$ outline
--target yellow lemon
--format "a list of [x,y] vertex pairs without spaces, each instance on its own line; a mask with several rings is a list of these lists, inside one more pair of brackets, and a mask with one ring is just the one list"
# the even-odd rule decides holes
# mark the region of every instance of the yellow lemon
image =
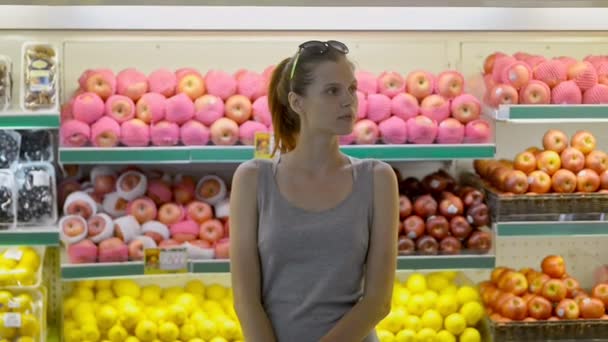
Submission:
[[441,271],[440,274],[446,278],[451,282],[453,282],[455,279],[458,273],[459,272],[453,271]]
[[157,325],[153,322],[149,320],[143,320],[136,324],[135,332],[135,336],[142,341],[152,341],[157,338]]
[[415,273],[408,277],[407,282],[406,280],[406,285],[409,291],[414,294],[421,293],[425,293],[423,292],[427,290],[427,284],[426,279],[423,274]]
[[128,334],[127,330],[123,327],[121,325],[117,324],[110,328],[109,332],[108,330],[107,337],[113,342],[121,342],[125,340],[127,338]]
[[194,338],[192,339],[186,341],[188,342],[205,342],[205,341],[199,338]]
[[211,284],[206,288],[205,293],[206,297],[210,300],[219,301],[227,296],[228,291],[225,287],[218,284]]
[[152,307],[150,311],[149,315],[147,315],[148,318],[153,321],[157,323],[159,323],[169,319],[169,313],[164,308],[160,307]]
[[6,291],[0,290],[0,312],[4,312],[9,311],[9,302],[11,302],[12,297],[12,293],[8,291]]
[[82,338],[84,340],[94,342],[98,341],[100,339],[101,335],[96,325],[90,324],[86,324],[81,327]]
[[433,272],[435,273],[432,273],[427,276],[427,280],[428,288],[434,291],[438,292],[442,290],[444,288],[450,285],[450,281],[446,276],[441,273],[437,272]]
[[104,305],[99,309],[97,316],[98,325],[101,330],[105,331],[109,329],[116,324],[119,318],[119,312],[110,305]]
[[95,286],[97,290],[110,289],[111,291],[113,281],[111,280],[101,279],[96,281]]
[[392,301],[393,306],[400,306],[404,307],[407,306],[407,303],[410,297],[410,292],[407,288],[401,287],[395,290],[394,289]]
[[196,296],[204,296],[205,292],[205,287],[204,283],[199,280],[191,280],[186,283],[185,288],[186,292]]
[[77,281],[76,284],[77,287],[82,287],[86,288],[93,289],[95,285],[95,281],[93,280],[84,280],[80,281]]
[[239,335],[239,328],[237,324],[233,321],[229,319],[222,319],[217,322],[217,323],[219,335],[220,335],[230,340],[232,340],[236,339]]
[[128,305],[123,307],[119,310],[121,323],[125,328],[130,329],[136,325],[141,320],[142,314],[141,309],[134,305]]
[[142,288],[141,293],[141,299],[144,304],[148,305],[152,305],[157,304],[160,300],[162,291],[160,287],[157,285],[149,285],[151,286],[146,286]]
[[182,326],[180,330],[180,336],[179,336],[182,341],[188,341],[192,339],[196,338],[197,334],[196,327],[193,323],[187,323],[183,325]]
[[423,294],[416,294],[412,295],[407,303],[406,309],[408,313],[419,316],[423,314],[425,310],[429,309],[430,308],[426,307],[426,302],[425,298]]
[[100,289],[102,290],[98,290],[96,294],[95,293],[96,301],[102,304],[104,304],[110,302],[113,298],[114,300],[114,295],[112,291],[109,289]]
[[175,300],[179,294],[183,293],[183,288],[178,286],[172,286],[174,287],[169,287],[164,289],[162,295],[163,300],[164,300],[169,303],[174,303]]
[[176,324],[181,326],[185,323],[188,317],[188,313],[185,308],[181,306],[176,304],[169,307],[168,316],[169,319]]
[[397,333],[398,331],[402,329],[404,320],[406,315],[404,311],[400,310],[392,310],[382,321],[382,327],[387,330],[393,333]]
[[424,292],[423,295],[425,299],[425,307],[430,308],[436,307],[435,306],[436,304],[439,296],[436,291],[428,290]]
[[175,302],[176,304],[184,307],[188,313],[189,315],[194,309],[194,308],[198,306],[198,302],[197,300],[192,294],[188,293],[183,293],[178,295]]
[[26,336],[22,336],[15,341],[18,342],[37,342],[35,341],[37,340],[32,337]]
[[459,307],[458,300],[456,295],[450,294],[443,294],[438,297],[435,307],[442,316],[446,316],[453,313],[457,312]]
[[455,335],[460,335],[464,330],[467,326],[466,319],[459,313],[453,313],[445,318],[444,325],[446,330]]
[[415,342],[416,340],[416,331],[408,329],[403,329],[396,334],[395,338],[395,342]]
[[137,337],[131,336],[127,337],[124,341],[125,342],[140,342],[140,341]]
[[422,328],[422,324],[421,319],[417,316],[408,314],[404,319],[403,324],[404,328],[410,330],[417,332],[421,330]]
[[17,334],[17,329],[11,326],[6,326],[6,324],[7,320],[6,315],[15,315],[11,313],[0,313],[0,336],[7,339],[12,340]]
[[158,337],[161,341],[168,342],[173,342],[177,340],[180,334],[180,331],[177,325],[171,322],[163,322],[158,328]]
[[31,314],[27,313],[21,315],[21,326],[19,329],[19,335],[23,336],[32,337],[37,337],[40,331],[40,325],[37,318]]
[[417,332],[416,339],[417,342],[437,342],[436,333],[433,329],[429,328],[424,328]]
[[[64,340],[67,342],[80,342],[82,339],[82,333],[80,330],[76,329],[69,331],[64,333]],[[1,331],[0,333],[1,335]]]
[[117,297],[127,296],[136,299],[140,297],[141,291],[140,287],[135,281],[128,279],[120,279],[113,282],[113,290]]
[[475,301],[479,301],[480,299],[479,294],[477,290],[470,286],[461,286],[457,291],[456,295],[458,299],[459,304],[462,305],[468,302]]
[[72,315],[73,310],[76,308],[79,303],[77,298],[73,297],[69,297],[63,300],[63,311],[64,317],[68,317],[68,316]]
[[208,340],[216,336],[218,330],[215,322],[211,320],[203,320],[205,321],[200,321],[196,323],[197,332],[199,337],[205,340]]
[[219,336],[217,336],[213,337],[210,341],[211,342],[227,342],[229,341],[224,338]]
[[27,312],[32,312],[34,308],[33,300],[31,296],[25,293],[22,293],[18,295],[13,297],[9,304],[9,308],[14,312],[26,313]]
[[479,332],[476,329],[472,328],[466,328],[460,336],[459,339],[460,342],[480,342],[481,340],[481,336]]
[[461,307],[460,312],[466,320],[468,326],[474,326],[484,317],[485,311],[482,305],[478,302],[468,302]]
[[441,295],[446,294],[451,294],[456,295],[458,290],[458,288],[456,285],[452,284],[441,290],[439,294]]
[[456,342],[456,338],[453,334],[446,330],[442,330],[437,333],[437,338],[438,342]]
[[380,342],[394,342],[395,337],[394,334],[387,330],[381,329],[376,329],[376,333],[378,338]]
[[432,309],[430,310],[425,311],[421,318],[423,328],[430,328],[432,329],[436,332],[442,329],[443,323],[443,317],[436,310]]

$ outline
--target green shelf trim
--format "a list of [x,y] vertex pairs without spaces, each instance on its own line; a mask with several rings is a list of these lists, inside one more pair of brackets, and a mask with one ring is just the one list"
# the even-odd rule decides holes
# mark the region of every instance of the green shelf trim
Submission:
[[225,260],[226,261],[218,260],[208,261],[190,261],[190,273],[230,273],[230,265],[229,261]]
[[494,255],[458,255],[456,256],[399,256],[397,262],[397,270],[441,270],[446,269],[450,270],[467,269],[493,269],[496,263]]
[[145,148],[109,148],[105,149],[89,148],[59,148],[59,155],[60,162],[66,164],[87,164],[108,163],[125,164],[148,163],[190,163],[190,153],[189,149],[180,147],[164,148],[147,147]]
[[13,230],[8,230],[6,231],[0,231],[0,245],[27,245],[50,246],[58,246],[60,240],[58,231],[27,231],[21,230],[17,231]]
[[242,162],[253,158],[254,154],[253,146],[233,146],[229,147],[207,146],[195,148],[190,148],[190,160],[194,163],[224,162]]
[[0,114],[0,128],[5,129],[32,129],[36,128],[45,129],[55,129],[60,127],[60,118],[58,114],[47,114],[35,115],[25,114],[17,115],[13,114],[9,115],[4,115]]
[[491,158],[495,156],[495,145],[491,144],[443,145],[414,145],[391,145],[369,146],[345,146],[341,148],[344,153],[353,157],[360,158],[373,158],[388,161],[417,160],[441,160],[464,159],[474,159]]
[[143,262],[126,262],[124,263],[107,263],[85,264],[64,264],[61,268],[62,279],[66,280],[75,279],[96,278],[113,277],[136,276],[140,276],[144,275],[144,266]]
[[603,235],[608,236],[608,221],[603,222],[583,221],[578,222],[509,222],[497,223],[497,235],[505,237],[510,236],[566,236],[589,235]]
[[505,108],[508,114],[508,119],[517,120],[531,120],[540,119],[544,120],[559,119],[604,119],[608,120],[608,106],[602,105],[540,105],[536,106],[530,105],[513,105]]

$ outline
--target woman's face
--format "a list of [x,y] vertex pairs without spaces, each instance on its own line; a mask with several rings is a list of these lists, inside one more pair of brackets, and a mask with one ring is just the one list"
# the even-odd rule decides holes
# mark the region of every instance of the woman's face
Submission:
[[326,61],[317,65],[313,71],[313,83],[309,85],[305,95],[299,97],[299,101],[302,129],[307,129],[316,132],[322,132],[335,135],[346,135],[352,131],[356,116],[358,103],[356,94],[357,86],[353,68],[346,58],[341,58],[337,61]]

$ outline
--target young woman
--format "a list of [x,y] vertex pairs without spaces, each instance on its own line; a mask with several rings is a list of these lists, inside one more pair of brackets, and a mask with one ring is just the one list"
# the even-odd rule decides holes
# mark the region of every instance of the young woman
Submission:
[[275,145],[281,153],[271,160],[251,160],[240,165],[234,175],[231,194],[231,272],[235,307],[247,342],[306,342],[321,341],[344,342],[377,341],[374,326],[389,312],[396,264],[398,217],[398,189],[396,177],[391,167],[381,161],[351,158],[340,152],[338,136],[352,132],[357,110],[357,86],[352,63],[346,57],[348,50],[344,44],[336,41],[310,41],[300,45],[296,55],[281,62],[274,71],[269,87],[269,101],[275,137]]

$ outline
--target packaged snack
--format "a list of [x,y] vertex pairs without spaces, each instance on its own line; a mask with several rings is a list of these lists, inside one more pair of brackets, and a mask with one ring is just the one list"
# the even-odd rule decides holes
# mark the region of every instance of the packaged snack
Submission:
[[53,138],[51,132],[47,130],[23,130],[19,132],[21,136],[20,153],[20,161],[23,162],[44,161],[51,162],[54,160],[53,149]]
[[10,59],[6,56],[0,55],[0,111],[5,110],[9,105],[11,100],[12,90],[12,63]]
[[9,170],[0,170],[0,229],[6,229],[14,227],[16,223],[16,201],[17,193],[14,179],[13,172]]
[[27,111],[48,110],[58,110],[59,94],[58,90],[59,78],[57,49],[53,46],[49,44],[39,43],[26,43],[23,47],[23,59],[22,74],[23,76],[21,98],[23,109]]
[[0,247],[0,261],[3,266],[0,270],[0,288],[5,287],[36,287],[40,285],[42,273],[42,267],[45,250],[42,246],[37,247],[23,246],[12,246],[10,247]]
[[0,169],[5,169],[10,168],[16,164],[19,160],[19,153],[21,141],[21,137],[19,133],[15,131],[7,130],[0,130]]
[[0,311],[0,340],[5,341],[33,341],[37,342],[46,341],[47,336],[46,327],[46,315],[45,311],[46,293],[46,289],[42,288],[39,290],[29,289],[13,288],[11,289],[0,289],[0,297],[1,303],[6,302],[7,307]]
[[52,164],[44,162],[32,162],[20,164],[17,168],[15,175],[18,192],[17,221],[19,225],[31,226],[36,225],[50,225],[55,224],[57,220],[56,183],[56,178],[54,169]]

